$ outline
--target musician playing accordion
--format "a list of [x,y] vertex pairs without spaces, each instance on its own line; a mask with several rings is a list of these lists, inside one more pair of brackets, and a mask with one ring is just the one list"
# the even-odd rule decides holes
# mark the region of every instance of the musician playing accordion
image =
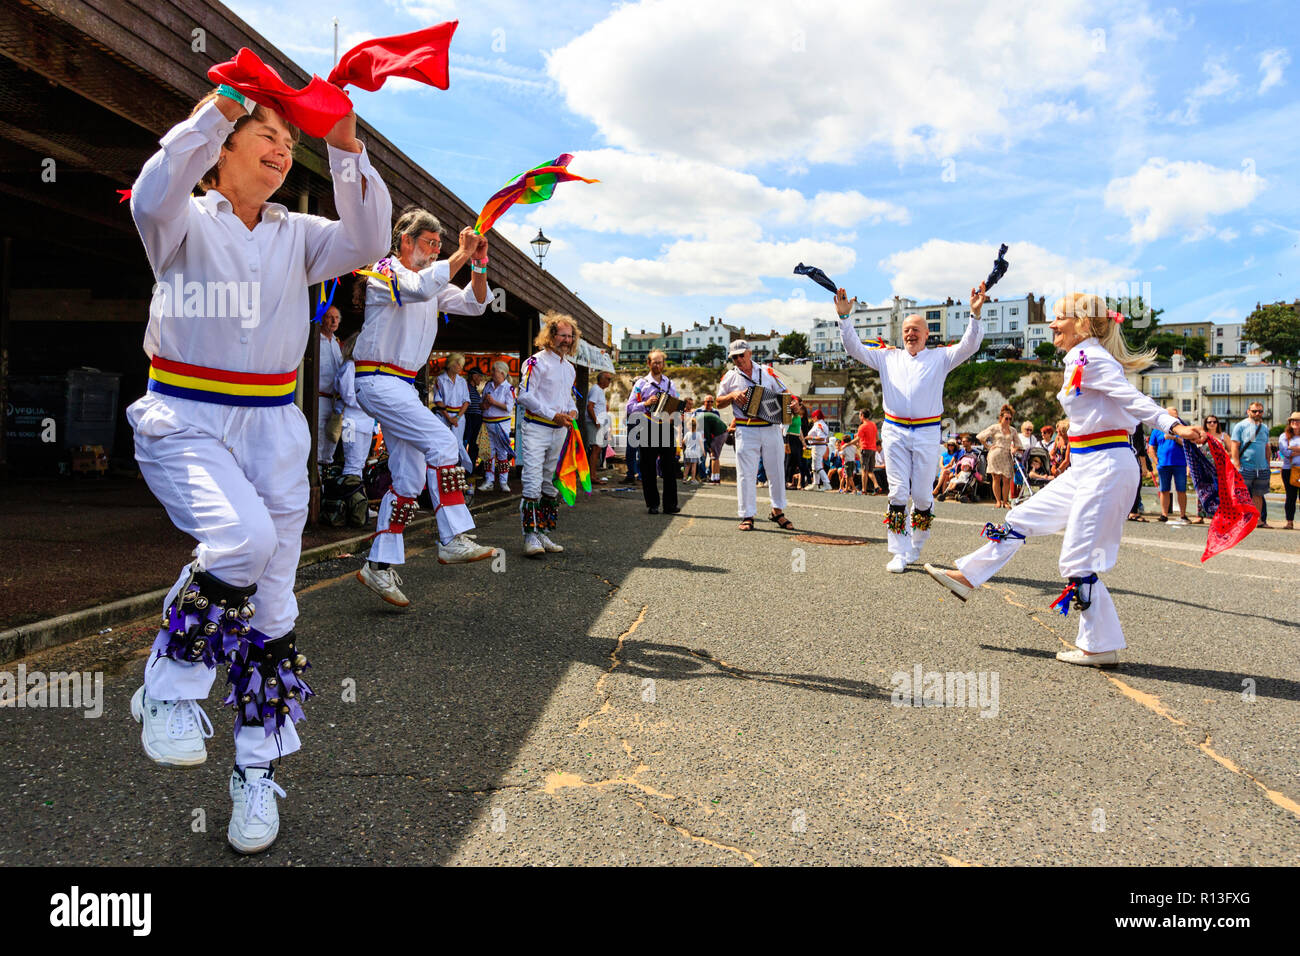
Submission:
[[663,482],[662,504],[664,514],[678,514],[676,442],[674,424],[680,417],[678,392],[673,382],[664,373],[666,354],[657,348],[648,355],[649,372],[634,383],[626,407],[628,426],[628,454],[637,453],[645,503],[649,514],[659,514],[660,496],[656,478],[656,463]]
[[731,342],[729,357],[735,364],[723,377],[718,388],[718,409],[734,405],[738,509],[741,531],[753,530],[756,507],[756,483],[760,458],[769,477],[770,519],[786,530],[793,530],[793,524],[785,514],[786,490],[781,477],[784,473],[784,445],[781,433],[782,397],[788,390],[771,367],[753,362],[751,349],[745,340]]

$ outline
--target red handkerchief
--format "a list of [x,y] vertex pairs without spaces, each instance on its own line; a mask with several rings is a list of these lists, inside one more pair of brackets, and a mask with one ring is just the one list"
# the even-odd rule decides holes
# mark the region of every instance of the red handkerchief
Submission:
[[323,138],[341,118],[353,110],[352,103],[344,91],[315,75],[307,86],[300,90],[294,90],[285,83],[274,69],[262,62],[258,56],[247,48],[241,48],[234,58],[209,69],[208,78],[219,84],[227,84],[257,102],[273,109],[289,122],[311,136]]
[[448,49],[459,21],[451,21],[407,34],[365,41],[345,53],[329,76],[329,82],[343,88],[347,83],[372,92],[379,89],[388,77],[403,77],[446,90],[449,84],[448,69]]
[[1207,545],[1201,560],[1206,561],[1209,557],[1233,547],[1254,530],[1259,519],[1259,511],[1255,506],[1242,477],[1233,464],[1221,443],[1212,438],[1205,445],[1214,460],[1219,490],[1219,509],[1211,520],[1207,534]]

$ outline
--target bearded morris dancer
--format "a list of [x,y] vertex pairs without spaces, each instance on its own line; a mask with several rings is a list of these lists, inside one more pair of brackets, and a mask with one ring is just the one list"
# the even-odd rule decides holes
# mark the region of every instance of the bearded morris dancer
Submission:
[[[308,287],[365,264],[383,251],[391,215],[390,196],[357,138],[354,113],[341,118],[326,137],[339,222],[291,212],[268,199],[284,184],[300,134],[276,113],[225,85],[201,99],[190,117],[168,131],[131,189],[131,211],[158,283],[143,344],[151,363],[147,393],[127,409],[141,473],[178,528],[198,541],[193,562],[185,567],[164,602],[163,623],[130,706],[147,756],[163,766],[192,766],[205,763],[212,726],[200,705],[210,694],[218,661],[229,662],[227,703],[235,707],[235,767],[227,786],[234,805],[227,840],[240,853],[254,853],[268,848],[280,831],[272,760],[301,749],[295,725],[311,692],[303,677],[308,662],[295,643],[296,602],[293,589],[308,506],[309,425],[294,400],[296,373],[310,334]],[[212,288],[250,290],[236,308],[195,316],[166,299],[169,290],[199,284]],[[197,183],[206,191],[202,197],[191,196]]]
[[1066,615],[1071,601],[1081,611],[1075,650],[1058,652],[1057,659],[1072,664],[1108,667],[1118,664],[1118,651],[1126,646],[1113,601],[1099,576],[1115,566],[1121,536],[1141,477],[1130,444],[1130,433],[1139,421],[1193,443],[1202,440],[1201,428],[1184,425],[1129,383],[1124,371],[1145,368],[1155,359],[1155,352],[1132,353],[1122,337],[1118,313],[1108,313],[1104,300],[1094,295],[1071,293],[1056,303],[1051,327],[1056,347],[1067,353],[1063,387],[1058,396],[1069,418],[1071,466],[1027,500],[1008,511],[1004,525],[985,525],[986,546],[956,561],[957,572],[948,572],[927,564],[926,571],[963,601],[1010,560],[1028,537],[1064,531],[1058,571],[1069,583],[1053,606]]
[[[890,572],[903,573],[907,564],[917,561],[932,523],[933,485],[939,462],[944,381],[952,369],[977,351],[984,335],[979,316],[986,298],[983,282],[977,290],[972,288],[970,302],[971,319],[961,341],[955,346],[926,348],[928,326],[922,315],[909,315],[902,324],[904,348],[866,348],[856,335],[850,318],[857,300],[849,301],[843,289],[838,290],[835,301],[843,344],[848,354],[880,374],[887,437],[885,464],[890,493],[887,518],[889,551],[893,556],[886,566]],[[912,506],[910,535],[908,525],[909,498]]]
[[517,399],[523,413],[517,439],[522,481],[521,517],[525,556],[535,557],[548,552],[561,553],[564,548],[550,539],[548,533],[556,528],[558,491],[552,480],[577,408],[574,396],[575,368],[566,358],[578,350],[579,333],[576,322],[569,316],[549,311],[542,319],[542,328],[534,343],[542,349],[524,362]]
[[492,491],[494,478],[500,491],[506,492],[510,490],[508,484],[510,461],[513,456],[510,440],[511,422],[516,404],[514,390],[508,379],[508,365],[503,361],[493,362],[491,380],[482,390],[481,399],[483,422],[488,434],[491,456],[486,466],[484,482],[478,487],[480,491]]
[[[357,579],[391,604],[405,608],[410,602],[400,589],[401,580],[392,566],[404,563],[404,530],[417,510],[416,500],[427,483],[437,523],[438,559],[441,564],[465,563],[492,557],[496,550],[476,544],[467,534],[475,526],[465,501],[471,467],[466,450],[441,417],[424,405],[414,385],[419,368],[426,363],[437,335],[440,312],[481,316],[491,297],[486,283],[487,239],[466,228],[460,233],[458,250],[447,260],[436,261],[442,229],[436,217],[419,208],[405,211],[392,230],[391,254],[368,273],[364,325],[354,348],[356,392],[361,407],[379,421],[388,451],[392,485],[381,502],[376,529],[368,559],[356,573]],[[450,278],[468,261],[473,262],[471,287],[463,289],[450,284]]]

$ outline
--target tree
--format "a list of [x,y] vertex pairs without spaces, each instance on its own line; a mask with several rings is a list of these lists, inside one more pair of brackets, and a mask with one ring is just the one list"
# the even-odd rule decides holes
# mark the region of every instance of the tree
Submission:
[[1060,350],[1050,341],[1045,341],[1038,344],[1035,350],[1035,354],[1038,359],[1045,363],[1054,364],[1059,361]]
[[780,341],[778,348],[778,353],[787,354],[795,358],[803,358],[810,355],[807,338],[803,333],[793,332],[784,336]]
[[1131,349],[1139,351],[1148,349],[1148,339],[1155,333],[1158,326],[1158,316],[1163,313],[1164,309],[1150,309],[1140,295],[1136,297],[1129,297],[1118,299],[1106,298],[1108,310],[1121,312],[1125,317],[1123,328],[1124,337]]
[[1157,332],[1146,339],[1146,347],[1156,349],[1158,356],[1161,360],[1169,360],[1175,350],[1182,350],[1184,357],[1187,361],[1198,362],[1206,360],[1207,346],[1205,338],[1200,336],[1187,337],[1171,332]]
[[1300,356],[1300,307],[1283,303],[1276,303],[1258,307],[1248,316],[1245,322],[1242,337],[1248,341],[1257,344],[1261,349],[1271,353],[1274,361]]
[[714,342],[709,344],[697,352],[695,356],[695,360],[698,365],[711,366],[716,362],[720,363],[726,359],[727,355],[727,351],[718,343]]

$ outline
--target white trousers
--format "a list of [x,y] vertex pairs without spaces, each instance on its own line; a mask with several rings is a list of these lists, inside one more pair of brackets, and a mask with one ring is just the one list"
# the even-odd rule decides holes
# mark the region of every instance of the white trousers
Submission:
[[[1073,455],[1070,468],[1006,514],[1006,524],[1028,537],[1065,531],[1059,562],[1059,573],[1066,578],[1106,573],[1115,565],[1123,530],[1137,489],[1140,475],[1132,452],[1125,447]],[[1114,603],[1101,580],[1091,586],[1091,606],[1081,613],[1076,645],[1083,650],[1094,652],[1123,649],[1126,645]],[[975,552],[958,560],[955,565],[977,587],[997,573],[1024,543],[1016,538],[988,543]]]
[[522,487],[522,497],[526,499],[537,499],[543,494],[552,497],[558,496],[558,490],[552,482],[567,435],[567,428],[553,428],[521,418],[521,427],[522,451],[516,448],[516,455],[521,467]]
[[917,561],[930,532],[917,530],[911,527],[911,512],[918,509],[924,511],[933,507],[933,484],[942,448],[939,443],[940,431],[937,425],[911,429],[896,426],[886,421],[885,427],[890,430],[885,455],[885,466],[889,487],[889,504],[897,506],[907,506],[910,498],[912,505],[906,517],[906,535],[888,531],[888,552],[902,556],[910,563]]
[[344,449],[343,475],[361,476],[373,444],[375,419],[360,409],[345,405],[343,413],[343,422],[342,441]]
[[338,442],[329,440],[326,434],[327,423],[334,411],[334,402],[330,399],[318,396],[317,419],[317,462],[321,464],[331,464],[337,449]]
[[[127,416],[135,435],[135,456],[145,480],[177,528],[197,540],[193,565],[238,588],[257,584],[252,626],[273,639],[292,632],[299,611],[293,590],[310,496],[306,469],[311,440],[307,422],[298,406],[232,407],[149,393],[128,407]],[[202,664],[153,657],[146,666],[145,686],[150,698],[207,700],[217,673]],[[245,727],[236,738],[236,760],[242,767],[296,751],[301,746],[296,732],[287,722],[281,736],[282,749],[258,727]],[[186,566],[173,592],[190,576]]]
[[785,482],[785,460],[784,443],[780,426],[775,424],[760,426],[737,426],[735,430],[735,442],[737,469],[738,517],[756,517],[757,491],[756,486],[759,463],[761,458],[768,481],[769,500],[773,509],[784,511],[787,501]]
[[825,446],[812,446],[812,469],[814,477],[814,487],[823,486],[830,488],[830,480],[824,466],[827,450]]
[[[382,427],[393,485],[381,501],[376,530],[383,532],[388,526],[396,496],[417,497],[427,484],[434,508],[440,542],[447,544],[457,535],[475,528],[467,505],[457,504],[442,507],[433,468],[465,463],[465,452],[443,420],[422,403],[414,386],[394,376],[376,375],[359,378],[356,385],[357,397],[362,409],[378,420]],[[404,535],[395,533],[379,533],[372,543],[368,560],[390,564],[404,564]]]

